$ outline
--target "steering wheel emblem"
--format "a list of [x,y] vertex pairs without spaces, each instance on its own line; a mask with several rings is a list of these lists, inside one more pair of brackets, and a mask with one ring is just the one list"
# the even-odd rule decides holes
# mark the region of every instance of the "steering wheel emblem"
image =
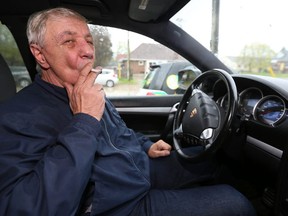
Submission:
[[190,114],[190,118],[193,118],[197,113],[197,109],[195,108],[193,109],[192,110]]

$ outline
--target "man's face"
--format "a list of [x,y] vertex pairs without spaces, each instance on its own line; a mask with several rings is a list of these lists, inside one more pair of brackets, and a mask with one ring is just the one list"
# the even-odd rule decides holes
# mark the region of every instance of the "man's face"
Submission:
[[45,79],[54,84],[59,86],[63,86],[62,83],[67,82],[71,84],[75,84],[79,76],[79,73],[86,64],[90,62],[92,67],[94,60],[94,52],[93,39],[91,35],[88,27],[86,23],[73,18],[63,18],[57,20],[51,19],[46,22],[46,33],[44,39],[44,45],[42,51],[43,56],[47,64],[44,65],[43,75]]

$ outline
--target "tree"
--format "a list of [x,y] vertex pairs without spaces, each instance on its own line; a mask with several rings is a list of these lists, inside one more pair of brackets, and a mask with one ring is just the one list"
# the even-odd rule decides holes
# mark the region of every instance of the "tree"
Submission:
[[95,64],[97,66],[103,66],[103,67],[107,66],[112,59],[113,55],[112,48],[112,44],[110,39],[110,35],[107,28],[102,26],[90,25],[89,25],[91,33],[92,33],[94,41],[95,51],[95,55],[96,59]]
[[270,65],[271,60],[274,55],[275,57],[275,53],[268,45],[264,44],[254,43],[253,44],[247,45],[242,49],[239,60],[238,59],[238,64],[243,66],[247,71],[252,72],[259,72],[265,70],[267,70]]
[[23,61],[18,49],[15,41],[13,37],[8,28],[0,23],[0,52],[4,57],[9,65],[15,65],[17,66],[24,65]]

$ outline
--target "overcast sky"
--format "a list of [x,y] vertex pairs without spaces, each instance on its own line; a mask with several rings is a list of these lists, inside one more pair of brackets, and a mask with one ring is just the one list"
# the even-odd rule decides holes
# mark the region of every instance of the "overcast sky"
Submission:
[[[227,56],[230,55],[238,55],[245,45],[257,42],[263,43],[269,45],[276,53],[284,46],[288,48],[288,28],[287,22],[288,0],[220,0],[220,13],[219,36],[219,54]],[[191,0],[190,4],[195,6],[191,7],[188,7],[179,14],[182,16],[172,19],[177,23],[187,30],[192,35],[205,46],[210,50],[211,26],[212,20],[211,16],[212,8],[212,0]],[[156,43],[152,40],[131,32],[129,34],[131,50],[135,49],[142,42]],[[112,39],[123,43],[127,43],[127,31],[122,31],[122,33],[117,33],[117,35],[112,37]],[[233,45],[234,49],[230,49]],[[115,49],[117,45],[113,48]]]
[[[247,44],[258,42],[264,43],[271,46],[272,49],[277,52],[284,46],[288,45],[287,17],[288,5],[288,0],[220,0],[220,13],[219,36],[219,52],[221,52],[225,55],[236,55]],[[208,48],[210,48],[211,28],[211,22],[212,0],[191,0],[191,6],[196,4],[198,2],[202,2],[196,8],[191,7],[184,10],[182,16],[188,18],[190,15],[191,19],[185,19],[182,24],[187,31]],[[232,45],[237,48],[231,50]]]

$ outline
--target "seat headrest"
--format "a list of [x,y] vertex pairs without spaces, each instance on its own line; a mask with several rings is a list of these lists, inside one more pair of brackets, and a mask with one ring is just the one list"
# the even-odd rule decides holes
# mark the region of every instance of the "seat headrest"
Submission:
[[12,73],[8,65],[1,54],[0,55],[0,102],[2,102],[7,99],[11,97],[16,94],[16,86],[15,81],[13,77]]

